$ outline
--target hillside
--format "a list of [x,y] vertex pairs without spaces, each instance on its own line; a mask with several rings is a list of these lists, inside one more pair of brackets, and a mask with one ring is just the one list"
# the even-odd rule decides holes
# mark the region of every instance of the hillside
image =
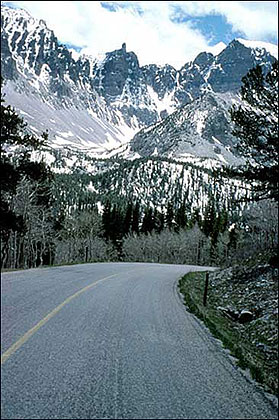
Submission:
[[[210,273],[206,306],[202,306],[205,280],[203,274],[187,276],[181,280],[179,286],[187,307],[192,311],[207,325],[214,336],[222,341],[224,346],[234,358],[233,361],[244,370],[246,375],[260,383],[266,391],[278,395],[278,301],[276,297],[278,293],[278,269],[267,263],[259,262],[255,265],[255,257],[253,264],[243,261],[242,265]],[[195,284],[191,286],[190,282]]]

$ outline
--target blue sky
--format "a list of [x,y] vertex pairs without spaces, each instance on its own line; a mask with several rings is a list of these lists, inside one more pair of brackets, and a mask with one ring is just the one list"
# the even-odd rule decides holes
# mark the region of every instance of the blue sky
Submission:
[[196,18],[190,18],[192,17],[185,18],[186,23],[188,21],[194,27],[201,31],[202,34],[209,39],[209,45],[213,45],[220,42],[229,43],[232,39],[237,38],[241,38],[244,34],[240,31],[233,31],[231,25],[227,23],[225,17],[221,15],[207,15],[209,16],[204,16]]
[[96,56],[121,47],[122,43],[126,42],[128,51],[133,50],[137,55],[141,65],[152,63],[162,64],[169,63],[178,69],[188,61],[193,60],[199,52],[204,51],[218,52],[222,47],[223,43],[228,44],[233,38],[240,38],[257,41],[269,42],[274,44],[278,44],[278,2],[272,1],[257,2],[237,1],[152,1],[56,1],[21,1],[5,2],[17,7],[21,7],[29,11],[32,16],[46,21],[49,28],[53,30],[60,41],[77,47],[83,52]]

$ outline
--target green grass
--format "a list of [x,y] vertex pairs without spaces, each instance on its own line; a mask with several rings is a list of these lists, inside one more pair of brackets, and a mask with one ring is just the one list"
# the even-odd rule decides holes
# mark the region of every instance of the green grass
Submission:
[[205,283],[205,272],[199,272],[197,273],[190,273],[180,279],[178,285],[180,293],[184,296],[184,301],[189,311],[196,315],[207,326],[214,337],[222,341],[225,348],[229,349],[231,353],[237,360],[237,365],[243,369],[249,369],[253,379],[262,384],[267,391],[276,394],[278,393],[277,376],[277,369],[275,365],[269,368],[265,365],[265,361],[248,340],[243,338],[243,334],[237,327],[237,323],[229,319],[220,312],[217,308],[219,306],[215,296],[210,288],[210,280],[206,307],[203,304],[203,299]]

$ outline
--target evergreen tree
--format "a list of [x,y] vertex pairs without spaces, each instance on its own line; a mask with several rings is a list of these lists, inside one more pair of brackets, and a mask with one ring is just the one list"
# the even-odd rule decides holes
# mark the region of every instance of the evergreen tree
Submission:
[[213,196],[209,196],[209,199],[204,212],[204,216],[202,221],[201,224],[201,229],[204,234],[208,237],[212,236],[212,232],[213,233],[216,220],[216,215],[215,204]]
[[163,231],[165,224],[165,219],[164,214],[160,212],[156,209],[154,211],[154,228],[155,232],[159,234]]
[[123,235],[123,215],[120,208],[115,204],[114,203],[111,213],[111,218],[109,227],[110,229],[110,238],[115,242],[121,239]]
[[188,223],[188,227],[191,228],[192,228],[197,224],[202,231],[202,219],[200,214],[200,210],[197,208],[195,208],[192,212],[191,217]]
[[147,234],[147,233],[151,233],[154,228],[154,221],[152,208],[148,207],[150,208],[146,208],[143,219],[141,230],[141,232]]
[[140,211],[140,207],[138,202],[137,201],[133,209],[132,216],[132,220],[131,229],[133,233],[139,234],[139,227]]
[[186,208],[185,203],[183,203],[177,210],[175,220],[177,224],[177,229],[179,230],[180,228],[185,229],[187,225]]
[[172,202],[168,202],[166,216],[166,227],[170,230],[172,230],[174,226],[174,211],[173,204]]
[[219,233],[224,233],[226,230],[228,226],[229,220],[229,216],[227,210],[224,208],[222,208],[221,213],[220,211],[217,217],[216,223],[217,225],[216,229],[217,229]]
[[127,206],[125,213],[125,215],[123,229],[124,234],[129,234],[132,229],[132,223],[133,207],[132,203],[129,203]]
[[260,64],[248,72],[248,73],[242,80],[241,96],[244,104],[238,107],[235,104],[230,111],[231,118],[235,125],[233,133],[239,140],[237,147],[238,151],[247,159],[246,165],[229,170],[230,175],[237,175],[249,181],[258,181],[255,189],[255,200],[266,198],[270,198],[278,200],[279,160],[278,123],[278,60],[273,64],[271,72],[264,75]]
[[105,239],[109,239],[111,236],[111,204],[109,200],[107,200],[104,206],[104,208],[102,216],[102,225]]

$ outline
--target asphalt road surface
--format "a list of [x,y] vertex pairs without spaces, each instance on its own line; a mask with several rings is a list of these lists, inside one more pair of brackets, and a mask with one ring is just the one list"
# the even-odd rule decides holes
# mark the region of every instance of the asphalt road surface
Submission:
[[277,419],[277,410],[273,402],[237,368],[221,345],[195,317],[186,311],[178,296],[176,284],[179,277],[189,271],[202,270],[197,267],[172,265],[119,263],[103,263],[28,270],[2,274],[2,332],[1,369],[2,419],[123,419]]

